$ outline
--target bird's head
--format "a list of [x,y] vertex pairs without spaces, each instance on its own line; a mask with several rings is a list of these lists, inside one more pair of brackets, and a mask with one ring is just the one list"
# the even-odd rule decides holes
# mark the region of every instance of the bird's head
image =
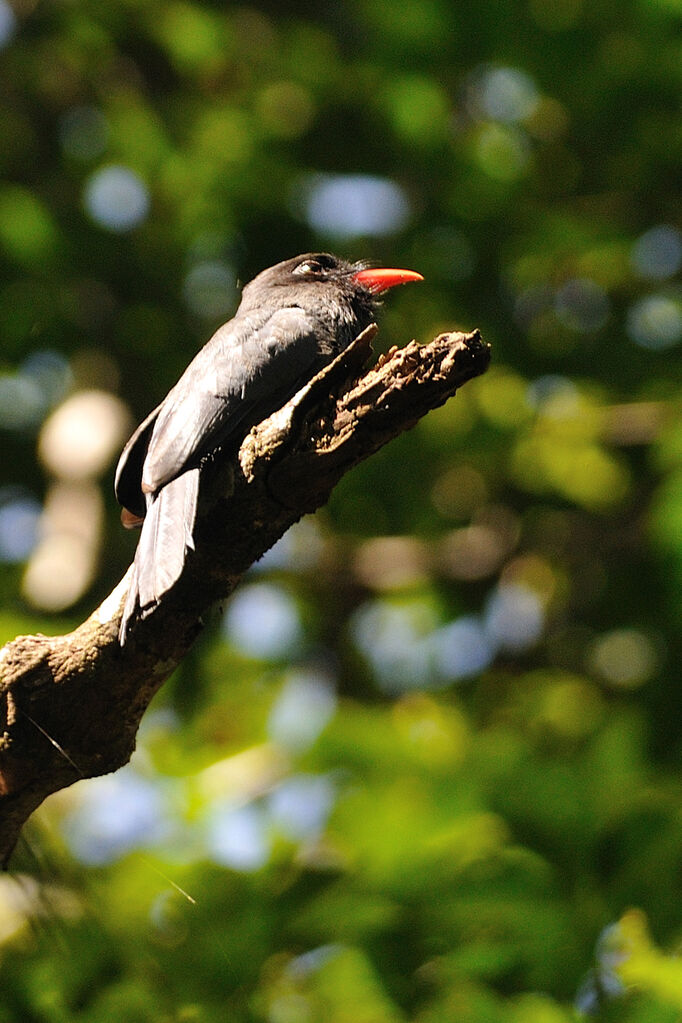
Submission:
[[286,289],[286,301],[307,298],[312,302],[342,300],[346,298],[354,299],[362,305],[375,301],[376,296],[400,284],[423,280],[422,274],[409,270],[370,267],[366,262],[351,263],[330,253],[309,253],[298,256],[275,265],[262,272],[244,287],[242,301],[254,305],[268,292],[273,295]]
[[300,306],[313,315],[334,339],[333,347],[346,344],[373,320],[379,295],[400,284],[423,280],[421,274],[408,270],[370,267],[366,262],[352,263],[329,253],[307,253],[279,263],[260,273],[243,289],[241,309],[248,312],[269,304],[278,307],[291,305]]

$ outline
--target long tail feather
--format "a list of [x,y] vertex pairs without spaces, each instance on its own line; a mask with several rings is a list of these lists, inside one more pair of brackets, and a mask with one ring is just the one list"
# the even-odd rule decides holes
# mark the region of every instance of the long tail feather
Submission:
[[144,521],[134,561],[133,571],[119,631],[119,643],[124,645],[131,622],[135,617],[144,617],[152,611],[180,577],[185,563],[187,551],[194,548],[193,536],[199,485],[199,468],[187,471],[163,487],[157,496],[151,498]]

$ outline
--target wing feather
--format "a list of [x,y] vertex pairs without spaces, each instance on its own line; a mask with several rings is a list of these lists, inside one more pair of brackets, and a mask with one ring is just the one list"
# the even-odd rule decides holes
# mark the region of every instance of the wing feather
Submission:
[[139,517],[144,517],[146,510],[146,504],[141,487],[142,471],[155,421],[162,407],[158,405],[138,427],[126,444],[119,459],[116,470],[114,484],[115,495],[121,506]]
[[154,493],[189,466],[197,464],[203,456],[229,440],[240,428],[245,430],[271,413],[294,393],[298,384],[315,365],[320,353],[316,320],[297,306],[277,310],[260,324],[251,316],[237,317],[218,331],[197,355],[163,403],[153,425],[142,475],[142,487],[145,492]]
[[129,622],[139,612],[143,618],[174,585],[182,573],[188,549],[194,549],[193,530],[196,514],[200,473],[198,467],[182,473],[163,488],[157,496],[149,498],[149,505],[134,558],[133,570],[119,631],[121,646],[125,643]]

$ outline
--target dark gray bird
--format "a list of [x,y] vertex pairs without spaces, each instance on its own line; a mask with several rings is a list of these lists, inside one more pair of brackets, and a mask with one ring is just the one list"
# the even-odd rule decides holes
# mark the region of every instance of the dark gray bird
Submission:
[[194,549],[193,537],[202,462],[224,446],[242,439],[251,427],[277,410],[325,364],[343,350],[373,319],[378,294],[398,284],[423,279],[414,271],[369,268],[364,264],[352,264],[326,253],[301,255],[268,268],[244,287],[241,302],[235,316],[218,330],[194,358],[170,393],[137,429],[122,451],[115,476],[115,494],[122,507],[122,522],[129,528],[143,523],[118,638],[123,646],[133,619],[149,614],[180,577],[188,551]]

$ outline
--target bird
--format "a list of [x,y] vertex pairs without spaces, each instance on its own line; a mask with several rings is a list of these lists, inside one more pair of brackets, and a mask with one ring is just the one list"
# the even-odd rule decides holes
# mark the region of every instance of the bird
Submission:
[[116,469],[114,487],[124,527],[141,529],[119,630],[119,643],[123,647],[134,623],[152,613],[181,576],[189,552],[195,549],[194,531],[203,465],[244,438],[252,427],[282,407],[296,392],[373,321],[380,294],[397,285],[424,279],[415,271],[372,267],[365,262],[352,263],[328,253],[308,253],[281,262],[261,272],[242,289],[241,301],[233,318],[216,330],[160,404],[140,424],[123,449]]

